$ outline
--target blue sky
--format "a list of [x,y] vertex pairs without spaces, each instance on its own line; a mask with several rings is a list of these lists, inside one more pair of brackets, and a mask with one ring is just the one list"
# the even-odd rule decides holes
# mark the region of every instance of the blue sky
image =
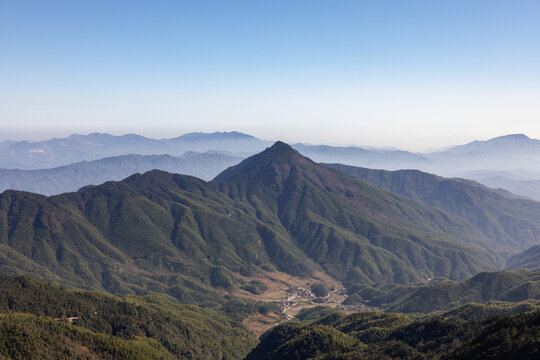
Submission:
[[155,137],[175,136],[185,132],[239,130],[264,138],[336,144],[387,145],[416,150],[519,132],[540,139],[540,0],[310,1],[54,1],[0,0],[0,138],[40,138],[77,132],[106,131],[116,134],[134,132]]

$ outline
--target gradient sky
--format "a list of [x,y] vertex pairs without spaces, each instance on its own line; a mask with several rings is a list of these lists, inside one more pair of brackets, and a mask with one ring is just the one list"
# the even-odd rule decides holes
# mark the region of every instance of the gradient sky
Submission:
[[263,138],[333,144],[384,145],[420,150],[512,133],[523,133],[540,139],[540,0],[315,1],[236,1],[0,0],[0,138],[33,139],[97,131],[119,133],[134,132],[153,137],[169,137],[192,131],[217,131],[240,130]]

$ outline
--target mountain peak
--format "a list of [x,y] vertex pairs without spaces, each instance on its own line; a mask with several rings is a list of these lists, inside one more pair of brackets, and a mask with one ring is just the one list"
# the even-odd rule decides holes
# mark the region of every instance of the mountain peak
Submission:
[[532,139],[527,136],[528,135],[522,134],[510,134],[502,136],[501,136],[490,139],[489,141],[527,141]]
[[212,132],[214,133],[196,132],[188,133],[175,138],[169,139],[170,140],[194,141],[198,141],[207,140],[205,141],[219,140],[223,141],[228,140],[260,140],[256,138],[256,137],[236,131],[229,132]]
[[280,141],[276,141],[273,145],[265,150],[265,151],[274,152],[293,152],[297,153],[298,152],[291,147],[291,146],[284,142]]
[[273,145],[267,148],[263,151],[245,160],[251,159],[260,162],[281,162],[285,160],[289,161],[293,159],[300,160],[306,160],[307,158],[294,149],[288,144],[284,142],[280,141],[276,141]]
[[262,173],[264,168],[273,167],[273,168],[280,167],[290,168],[291,166],[312,161],[305,157],[295,150],[289,145],[281,141],[277,141],[272,146],[267,148],[263,151],[246,159],[237,165],[226,169],[213,180],[225,182],[250,173],[254,174],[258,173]]
[[492,138],[487,140],[476,140],[472,142],[454,147],[442,152],[443,153],[458,155],[463,156],[472,153],[476,156],[481,153],[488,154],[503,154],[508,155],[509,153],[530,152],[532,148],[537,150],[540,145],[540,140],[532,139],[524,134],[518,133],[516,134],[510,134]]

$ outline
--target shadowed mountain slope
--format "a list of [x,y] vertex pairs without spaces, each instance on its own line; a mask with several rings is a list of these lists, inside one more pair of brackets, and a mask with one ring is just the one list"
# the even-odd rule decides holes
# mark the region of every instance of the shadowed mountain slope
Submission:
[[377,187],[418,200],[428,205],[439,208],[464,219],[482,231],[484,235],[494,241],[493,245],[512,252],[521,251],[540,242],[540,203],[535,201],[521,198],[495,190],[486,187],[473,181],[461,179],[450,179],[414,170],[389,171],[368,169],[337,164],[324,165],[362,179]]

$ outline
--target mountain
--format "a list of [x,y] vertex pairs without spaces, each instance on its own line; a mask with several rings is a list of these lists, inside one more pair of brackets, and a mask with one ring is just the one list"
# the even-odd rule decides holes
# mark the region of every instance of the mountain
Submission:
[[251,154],[262,150],[267,146],[271,144],[270,142],[261,140],[253,136],[234,131],[228,132],[202,133],[202,132],[186,134],[176,138],[168,139],[166,141],[170,146],[175,148],[182,147],[188,148],[192,151],[204,152],[212,150],[225,151],[233,153],[246,154]]
[[267,359],[291,360],[314,359],[328,360],[341,359],[389,360],[394,359],[499,359],[521,359],[532,360],[537,358],[540,344],[540,310],[529,313],[507,316],[501,316],[479,320],[464,320],[457,318],[444,318],[434,317],[422,320],[414,320],[403,315],[371,312],[364,312],[348,315],[341,313],[335,313],[312,322],[290,322],[277,326],[262,337],[260,344],[247,355],[246,360]]
[[183,302],[216,306],[226,303],[225,294],[238,293],[240,287],[252,280],[271,281],[266,273],[277,270],[295,276],[311,277],[321,271],[347,284],[406,283],[439,277],[461,280],[481,271],[499,269],[503,263],[498,256],[477,246],[487,247],[492,241],[462,219],[407,198],[378,189],[363,181],[315,163],[281,142],[226,170],[210,183],[193,177],[154,170],[141,175],[136,174],[120,182],[109,182],[70,193],[49,197],[17,191],[7,191],[0,195],[0,271],[10,275],[30,274],[69,286],[110,292],[119,295],[164,293]]
[[353,166],[389,170],[414,169],[449,177],[462,177],[478,181],[486,186],[508,190],[516,194],[540,200],[540,188],[538,184],[540,180],[540,140],[532,139],[523,134],[513,134],[451,147],[442,151],[435,151],[424,153],[412,153],[408,151],[372,149],[357,147],[338,147],[321,145],[296,144],[292,146],[303,154],[318,162],[329,163],[339,163]]
[[444,176],[453,177],[457,176],[478,181],[486,186],[508,190],[516,194],[540,200],[538,182],[540,178],[540,140],[532,139],[523,134],[514,134],[494,138],[484,141],[474,141],[465,145],[453,146],[442,151],[435,151],[424,153],[414,153],[397,150],[370,149],[365,147],[340,147],[321,145],[296,144],[292,146],[304,155],[318,162],[331,163],[338,163],[355,166],[389,170],[416,169]]
[[532,139],[524,134],[512,134],[481,141],[474,141],[470,143],[453,147],[437,154],[450,154],[463,156],[467,156],[473,154],[477,155],[499,153],[499,154],[512,153],[527,153],[533,151],[537,152],[540,151],[540,140]]
[[83,161],[90,161],[110,157],[132,154],[146,155],[167,154],[174,156],[178,156],[188,151],[206,152],[211,151],[223,151],[242,154],[251,154],[264,149],[269,143],[251,136],[235,132],[211,133],[210,134],[202,133],[187,134],[176,138],[156,140],[133,134],[118,136],[107,134],[94,133],[87,135],[74,134],[66,138],[58,138],[42,141],[19,141],[0,147],[0,167],[12,169],[41,169],[57,167]]
[[[454,218],[443,212],[424,206],[417,202],[378,189],[344,174],[318,165],[281,142],[277,142],[274,146],[262,153],[249,158],[223,172],[215,180],[222,182],[221,189],[234,199],[247,200],[262,214],[277,211],[279,218],[271,221],[282,225],[296,240],[299,247],[311,258],[320,263],[333,276],[342,276],[345,270],[353,270],[348,276],[359,279],[376,275],[387,261],[390,268],[402,266],[384,252],[374,257],[373,246],[382,248],[405,261],[411,261],[401,256],[408,254],[418,256],[412,264],[417,271],[429,264],[438,251],[429,255],[425,251],[434,247],[452,248],[441,233],[452,234],[453,244],[465,242],[482,245],[486,240],[477,230]],[[371,266],[376,266],[377,272],[370,276]],[[410,271],[402,268],[400,277]],[[356,263],[363,264],[354,270]],[[424,239],[422,233],[431,235]]]
[[[31,339],[17,347],[9,340],[0,349],[36,349],[51,354],[63,353],[114,357],[109,349],[119,349],[116,357],[130,357],[239,358],[256,342],[238,322],[282,311],[274,304],[258,302],[270,288],[275,292],[279,283],[325,277],[346,285],[348,296],[345,306],[357,303],[405,312],[438,310],[465,313],[471,308],[451,309],[468,302],[498,300],[517,303],[501,305],[499,310],[473,308],[482,313],[515,312],[517,308],[536,308],[537,303],[516,304],[522,300],[538,298],[538,274],[526,271],[480,272],[502,268],[503,261],[497,249],[510,246],[465,219],[421,202],[426,187],[432,190],[446,180],[416,172],[415,187],[409,187],[408,176],[397,178],[407,197],[376,187],[359,178],[316,163],[280,141],[222,172],[209,182],[193,177],[156,170],[50,197],[12,190],[0,194],[0,272],[9,275],[31,275],[70,287],[103,291],[125,297],[121,299],[108,295],[67,290],[23,277],[0,277],[0,310],[10,314],[0,316],[0,328]],[[462,320],[433,318],[416,321],[403,315],[360,313],[344,320],[344,315],[333,313],[310,324],[284,324],[267,333],[248,358],[298,358],[344,356],[370,358],[458,356],[475,356],[476,344],[491,349],[494,345],[480,339],[497,338],[506,331],[521,331],[524,337],[535,341],[536,317],[508,317],[503,320]],[[509,354],[522,354],[530,349],[529,343],[511,343]],[[54,320],[75,313],[84,320],[71,326]],[[515,197],[493,193],[482,195],[491,200],[496,195],[512,201]],[[374,173],[392,181],[393,173]],[[260,295],[243,290],[256,285]],[[460,184],[485,188],[467,181],[456,180]],[[196,304],[205,309],[177,304]]]
[[51,169],[33,170],[14,170],[0,169],[0,192],[9,189],[25,191],[49,195],[53,195],[77,190],[84,186],[100,184],[107,181],[123,179],[135,173],[143,173],[155,169],[194,176],[207,180],[211,179],[226,168],[239,162],[242,158],[219,154],[189,152],[179,157],[173,157],[169,155],[139,155],[131,154],[91,161],[85,161]]
[[531,270],[536,271],[540,270],[540,245],[536,245],[528,249],[511,257],[507,261],[507,269],[513,270],[520,269],[527,269]]
[[540,172],[540,140],[532,139],[522,134],[514,134],[494,138],[484,141],[474,141],[467,144],[451,147],[442,151],[436,151],[424,153],[413,153],[405,151],[393,150],[372,149],[357,147],[338,147],[321,145],[296,144],[292,146],[303,154],[318,162],[333,163],[339,163],[356,166],[389,170],[414,169],[430,172],[445,176],[452,176],[465,173],[485,171],[494,171],[520,174],[525,171],[532,172]]
[[517,197],[507,193],[490,189],[473,181],[461,179],[449,179],[415,170],[386,171],[355,167],[338,164],[326,164],[325,166],[339,170],[345,173],[362,179],[377,187],[420,201],[427,205],[436,207],[462,218],[482,231],[485,236],[494,240],[494,245],[498,246],[512,252],[521,251],[540,242],[540,203],[535,201]]
[[484,141],[474,141],[464,145],[456,146],[444,151],[422,154],[433,163],[429,170],[442,175],[447,174],[453,174],[467,171],[484,170],[514,172],[519,172],[525,170],[532,172],[540,172],[540,167],[539,163],[540,157],[540,140],[532,139],[523,134],[514,134],[494,138]]
[[[540,173],[540,153],[539,140],[531,139],[522,134],[503,136],[485,141],[476,141],[444,150],[420,154],[389,148],[388,149],[350,146],[340,147],[323,145],[293,144],[294,149],[318,162],[335,163],[389,170],[417,169],[445,176],[459,176],[479,181],[487,186],[501,188],[523,196],[539,199],[537,181],[540,177],[521,179],[519,180],[537,180],[533,182],[509,181],[526,173]],[[42,141],[5,141],[0,144],[0,168],[9,169],[37,170],[54,168],[84,161],[90,161],[132,154],[145,155],[166,154],[176,157],[189,151],[217,153],[242,158],[263,150],[272,143],[233,130],[232,132],[192,133],[169,139],[152,139],[133,134],[118,136],[96,133],[85,135],[74,134],[66,138],[58,138]],[[496,179],[478,178],[480,173],[496,173],[505,173],[504,179]]]

